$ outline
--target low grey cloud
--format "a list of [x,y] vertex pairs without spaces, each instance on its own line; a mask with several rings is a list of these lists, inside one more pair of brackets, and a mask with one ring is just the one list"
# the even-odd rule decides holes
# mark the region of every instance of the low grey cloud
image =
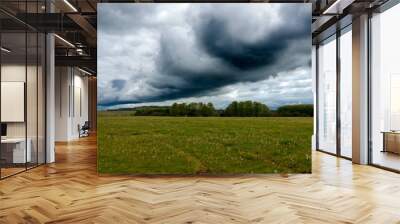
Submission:
[[[113,4],[99,4],[99,42],[98,63],[99,77],[99,105],[105,107],[114,107],[149,104],[161,104],[176,101],[211,101],[221,107],[233,97],[261,101],[270,105],[312,102],[310,62],[311,63],[311,12],[309,4]],[[282,74],[291,74],[283,80]]]
[[123,89],[126,83],[126,80],[119,79],[115,79],[111,81],[113,82],[111,83],[112,87],[118,90],[122,89],[122,87]]

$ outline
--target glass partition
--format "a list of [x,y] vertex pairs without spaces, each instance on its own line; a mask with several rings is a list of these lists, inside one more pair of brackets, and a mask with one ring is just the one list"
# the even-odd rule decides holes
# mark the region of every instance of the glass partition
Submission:
[[37,118],[37,144],[38,150],[37,161],[39,165],[45,163],[46,156],[45,145],[45,103],[46,95],[45,97],[46,92],[45,90],[46,86],[45,81],[46,81],[45,76],[45,69],[46,61],[45,63],[46,58],[45,45],[46,43],[45,34],[41,33],[38,33],[38,62],[37,67],[38,71],[37,78]]
[[400,170],[400,78],[400,65],[398,55],[400,51],[400,34],[398,31],[398,21],[400,21],[400,5],[397,5],[382,13],[374,15],[371,19],[372,60],[371,87],[371,138],[372,142],[371,155],[371,162],[376,165],[396,170]]
[[336,36],[333,36],[326,41],[320,44],[318,48],[318,121],[318,149],[324,151],[331,153],[336,153],[336,83]]
[[1,44],[2,48],[1,65],[1,113],[1,156],[2,166],[1,174],[3,178],[25,170],[27,162],[30,162],[31,156],[31,152],[29,146],[27,151],[26,136],[27,131],[25,103],[26,95],[26,77],[27,71],[26,60],[27,56],[26,47],[26,32],[17,32],[3,33],[1,34]]
[[[37,166],[37,165],[45,163],[45,60],[46,56],[45,47],[46,42],[45,35],[39,32],[26,24],[0,12],[0,45],[1,49],[0,66],[0,91],[1,95],[0,100],[1,139],[0,150],[0,177],[1,179]],[[40,12],[44,9],[38,5],[43,5],[43,1],[26,2],[20,2],[17,4],[19,13],[27,12],[32,13]],[[16,4],[8,4],[8,8],[15,8]],[[4,6],[2,1],[0,6]]]
[[352,38],[351,25],[342,31],[340,38],[340,98],[340,150],[341,155],[348,158],[352,158]]
[[27,150],[30,151],[30,159],[27,164],[27,168],[33,167],[37,165],[38,155],[37,149],[38,149],[37,133],[38,131],[38,106],[37,108],[38,102],[37,103],[38,93],[37,83],[38,75],[38,47],[37,49],[38,41],[38,36],[36,32],[28,32],[27,35],[27,96],[26,100],[27,108],[26,106],[27,114]]

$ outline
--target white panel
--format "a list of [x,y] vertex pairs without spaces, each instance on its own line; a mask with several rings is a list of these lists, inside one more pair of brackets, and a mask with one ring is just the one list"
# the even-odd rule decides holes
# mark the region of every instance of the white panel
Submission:
[[341,139],[341,148],[341,155],[351,158],[352,156],[352,32],[350,31],[343,34],[340,38],[340,105]]
[[390,129],[393,130],[400,130],[400,102],[399,98],[400,94],[400,74],[391,74],[391,79],[390,86],[391,84],[390,93],[390,100],[391,98],[390,107]]
[[25,93],[24,86],[24,82],[1,82],[1,122],[24,122],[24,97]]
[[318,99],[318,120],[319,118],[318,127],[319,132],[318,135],[318,148],[327,152],[336,153],[336,42],[337,41],[333,40],[321,46],[318,49],[318,61],[319,65],[318,69],[318,86],[319,90]]
[[72,122],[72,133],[73,138],[77,138],[79,136],[78,125],[82,125],[81,122],[81,88],[79,87],[75,87],[74,90],[74,116]]

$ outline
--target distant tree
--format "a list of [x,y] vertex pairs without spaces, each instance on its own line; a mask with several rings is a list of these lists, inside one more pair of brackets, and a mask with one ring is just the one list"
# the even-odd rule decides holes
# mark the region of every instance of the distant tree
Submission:
[[144,106],[142,107],[137,107],[132,109],[134,112],[134,116],[169,116],[170,114],[170,108],[166,106]]
[[257,116],[259,117],[270,116],[270,109],[264,104],[262,104],[257,102],[254,104],[256,115]]
[[181,116],[187,116],[187,107],[186,103],[181,103],[183,104],[178,104],[178,115]]
[[135,116],[205,116],[226,116],[249,117],[282,116],[303,117],[308,117],[313,116],[313,105],[309,104],[287,105],[279,107],[276,111],[271,111],[268,106],[260,102],[252,101],[233,101],[223,110],[216,110],[212,103],[195,102],[187,103],[175,103],[170,106],[145,106],[133,108],[125,108],[119,110],[129,111],[133,111]]
[[284,116],[289,117],[287,116],[294,117],[312,117],[313,115],[313,109],[314,109],[312,104],[299,104],[297,105],[288,105],[282,106],[277,109],[277,112],[278,116]]
[[254,110],[253,107],[253,102],[251,101],[246,101],[242,104],[244,104],[243,107],[243,111],[244,109],[243,114],[244,116],[248,116],[249,117],[254,116],[253,111]]
[[186,112],[184,115],[189,116],[196,116],[197,112],[197,103],[191,102],[193,103],[190,103],[187,105]]
[[174,103],[170,108],[169,114],[172,116],[178,116],[178,104],[176,103]]
[[202,103],[197,103],[197,102],[193,105],[195,105],[194,115],[192,116],[201,116],[202,114],[201,113]]
[[211,116],[209,115],[210,113],[208,106],[206,104],[200,103],[199,106],[199,114],[202,116]]
[[236,116],[245,116],[246,111],[245,110],[245,102],[238,102],[238,105],[237,112]]
[[237,101],[233,101],[235,102],[232,102],[232,107],[233,111],[232,109],[232,115],[236,115],[239,114],[239,105]]
[[268,106],[259,102],[247,101],[240,101],[242,102],[233,101],[232,103],[228,105],[223,114],[225,116],[237,116],[246,117],[265,116],[269,116],[270,111],[268,107]]
[[218,114],[214,106],[210,101],[208,104],[207,102],[207,106],[208,116],[218,116]]
[[229,104],[223,112],[223,116],[234,116],[238,114],[238,103],[237,101],[233,101],[233,102]]

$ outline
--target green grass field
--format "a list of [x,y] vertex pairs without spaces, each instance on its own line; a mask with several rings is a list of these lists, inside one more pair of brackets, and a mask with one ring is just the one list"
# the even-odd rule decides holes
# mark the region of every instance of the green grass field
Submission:
[[100,173],[129,174],[197,174],[201,173],[220,174],[265,173],[311,173],[311,152],[312,118],[251,117],[247,118],[225,117],[136,117],[127,112],[99,112],[98,121],[98,169]]

